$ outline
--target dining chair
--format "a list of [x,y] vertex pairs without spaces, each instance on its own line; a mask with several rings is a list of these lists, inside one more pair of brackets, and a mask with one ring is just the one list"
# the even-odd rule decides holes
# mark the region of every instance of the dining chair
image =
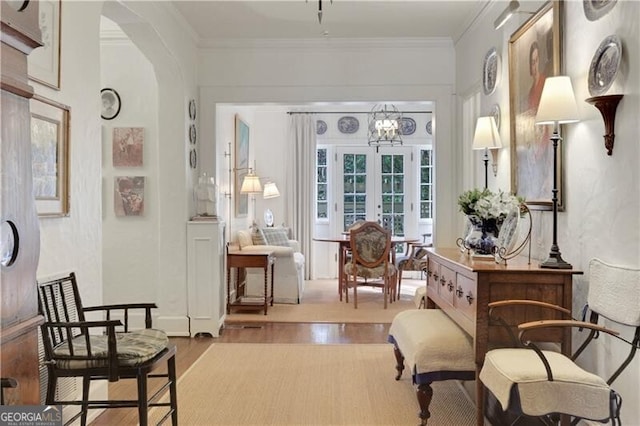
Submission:
[[[612,265],[594,258],[589,264],[589,286],[586,306],[581,320],[567,319],[546,320],[523,323],[518,326],[520,347],[493,349],[487,353],[479,376],[484,386],[498,403],[486,416],[495,425],[514,424],[532,417],[540,417],[544,424],[555,424],[561,421],[561,415],[570,416],[572,425],[577,424],[583,419],[619,425],[622,397],[610,386],[633,359],[640,344],[640,270]],[[596,338],[604,347],[603,352],[610,353],[610,346],[613,342],[630,345],[630,350],[617,369],[606,379],[578,365],[576,360]],[[573,327],[588,334],[571,358],[553,350],[544,350],[540,341],[551,329],[562,329],[566,327]],[[530,300],[508,300],[489,303],[490,317],[503,324],[496,312],[502,308],[521,309],[526,304],[570,315],[570,311],[561,307]],[[533,337],[531,333],[538,333],[538,337]]]
[[[357,308],[357,296],[358,278],[367,279],[366,285],[379,287],[383,288],[384,306],[386,310],[388,295],[392,301],[395,295],[396,268],[391,261],[391,232],[383,228],[376,222],[367,221],[360,226],[350,231],[350,240],[351,258],[344,266],[346,302],[349,303],[349,287],[354,289],[354,308]],[[382,279],[382,284],[371,281],[376,279]]]
[[433,245],[429,243],[407,243],[407,249],[404,255],[396,256],[395,264],[397,271],[397,288],[396,290],[397,298],[399,301],[401,294],[401,286],[403,271],[420,271],[421,273],[427,268],[427,248]]
[[[37,284],[40,310],[45,320],[41,327],[44,356],[43,364],[48,368],[46,405],[77,405],[82,409],[64,424],[72,424],[79,416],[82,426],[86,425],[88,409],[97,409],[135,407],[138,411],[139,426],[145,426],[149,423],[147,410],[151,407],[166,407],[167,411],[160,423],[170,418],[174,426],[178,424],[175,362],[176,346],[169,343],[166,333],[152,328],[151,309],[157,307],[152,303],[125,304],[83,307],[79,292],[75,272],[66,276]],[[113,382],[122,379],[135,379],[137,384],[137,400],[90,400],[90,383],[95,380],[106,380]],[[58,400],[56,396],[57,380],[62,377],[82,377],[82,400]],[[139,330],[130,330],[129,315],[137,309],[143,311],[146,327]],[[163,379],[159,387],[152,395],[148,396],[148,380],[157,378]],[[86,320],[85,313],[99,312],[106,318],[101,320]],[[157,401],[168,389],[169,393],[168,403]],[[123,316],[124,322],[110,317],[114,314]],[[165,372],[155,372],[160,368],[166,368]]]

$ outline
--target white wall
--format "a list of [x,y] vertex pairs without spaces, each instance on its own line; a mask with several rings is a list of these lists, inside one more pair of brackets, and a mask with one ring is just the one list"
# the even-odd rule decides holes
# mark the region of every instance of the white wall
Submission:
[[[640,223],[639,170],[640,148],[637,142],[640,126],[637,117],[639,108],[640,80],[640,31],[637,23],[640,16],[640,2],[618,2],[608,15],[593,23],[585,18],[582,2],[565,2],[564,53],[565,74],[571,77],[581,117],[581,123],[568,125],[564,140],[565,211],[558,214],[558,241],[563,258],[586,274],[574,278],[574,313],[578,313],[585,302],[589,284],[588,265],[590,259],[597,257],[607,262],[635,267],[640,267]],[[456,81],[459,93],[466,93],[478,87],[481,80],[484,54],[494,45],[502,55],[502,79],[493,95],[481,97],[481,111],[488,112],[493,103],[499,103],[502,111],[501,137],[505,147],[500,151],[498,176],[492,187],[506,189],[510,187],[508,40],[512,32],[527,19],[527,15],[516,15],[521,21],[509,22],[502,30],[494,31],[492,23],[504,7],[504,3],[494,3],[456,45],[457,71]],[[607,156],[603,141],[604,127],[603,120],[597,109],[582,100],[589,97],[587,79],[591,59],[601,41],[610,34],[618,34],[623,41],[623,57],[626,73],[617,79],[613,93],[623,93],[624,97],[617,110],[615,128],[616,142],[612,156]],[[581,357],[580,362],[606,377],[620,363],[629,348],[605,337],[599,340],[592,350]],[[640,377],[640,360],[636,360],[613,385],[623,396],[622,420],[624,424],[636,424],[640,416],[638,385]],[[550,249],[552,230],[551,212],[535,212],[533,219],[533,251],[536,258],[544,258]],[[542,3],[527,2],[520,7],[530,11]]]
[[[454,136],[454,53],[451,41],[437,39],[428,41],[406,40],[391,41],[377,40],[349,41],[343,40],[324,40],[320,42],[302,40],[294,42],[270,41],[219,44],[200,51],[199,75],[201,110],[200,131],[207,144],[201,147],[202,164],[205,169],[215,171],[218,182],[226,182],[227,165],[224,155],[228,142],[233,142],[232,114],[215,116],[217,104],[270,104],[299,105],[321,102],[377,102],[381,101],[434,102],[434,133],[437,161],[453,167],[439,167],[436,173],[436,214],[439,225],[437,240],[443,244],[453,244],[456,238],[455,199],[459,182],[455,159],[458,151]],[[264,139],[269,145],[269,157],[257,158],[256,165],[266,175],[276,174],[280,165],[271,159],[278,146],[278,141]],[[232,218],[228,220],[231,236],[236,229],[249,227],[250,220]],[[257,145],[255,127],[251,137],[252,154],[265,151]],[[285,197],[274,200],[276,209],[284,209]],[[380,66],[380,56],[395,66]]]

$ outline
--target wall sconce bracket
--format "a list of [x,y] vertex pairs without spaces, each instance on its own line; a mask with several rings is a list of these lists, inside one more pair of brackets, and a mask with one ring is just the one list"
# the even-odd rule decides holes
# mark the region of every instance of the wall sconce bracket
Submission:
[[615,115],[618,104],[623,97],[623,95],[606,95],[602,96],[598,96],[589,98],[585,100],[588,103],[595,106],[601,113],[604,120],[605,130],[604,139],[605,143],[605,147],[609,156],[612,155],[614,144],[615,134],[614,130],[615,124]]

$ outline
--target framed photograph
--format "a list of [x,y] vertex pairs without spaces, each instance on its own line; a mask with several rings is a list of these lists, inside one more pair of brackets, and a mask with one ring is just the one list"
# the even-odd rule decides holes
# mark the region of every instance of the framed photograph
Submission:
[[[525,199],[531,209],[550,209],[552,205],[553,171],[553,150],[550,137],[553,132],[553,125],[541,126],[535,125],[535,119],[544,83],[546,77],[559,75],[561,70],[562,36],[560,26],[562,19],[562,1],[554,1],[546,4],[511,36],[509,44],[510,113],[511,135],[511,180],[512,191]],[[558,148],[558,205],[560,209],[563,204],[562,189],[562,143]]]
[[39,6],[39,22],[43,46],[33,50],[28,56],[28,65],[29,77],[31,80],[57,90],[60,90],[60,77],[61,25],[61,0],[42,0],[38,2]]
[[63,217],[69,215],[69,141],[70,107],[35,95],[30,101],[32,160],[33,192],[35,198],[38,215],[42,217]]
[[113,89],[109,88],[105,88],[101,90],[101,99],[102,103],[101,118],[107,120],[111,120],[115,118],[119,113],[121,108],[121,100],[119,94]]
[[112,148],[113,164],[114,167],[141,167],[143,163],[144,135],[144,128],[136,127],[113,128]]
[[115,215],[119,217],[126,216],[140,216],[144,215],[144,203],[145,177],[141,176],[122,176],[114,178],[114,207]]
[[235,180],[234,187],[235,213],[236,217],[246,217],[248,214],[248,195],[240,193],[241,186],[244,178],[248,173],[249,163],[249,126],[236,115],[235,118]]

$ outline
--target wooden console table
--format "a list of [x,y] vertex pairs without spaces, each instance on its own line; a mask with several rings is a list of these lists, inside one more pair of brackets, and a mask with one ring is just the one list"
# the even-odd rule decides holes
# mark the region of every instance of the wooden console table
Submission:
[[[241,308],[245,310],[257,310],[264,309],[264,315],[267,315],[268,305],[273,305],[274,271],[275,258],[273,254],[273,250],[259,250],[243,251],[236,248],[227,247],[227,314],[230,314],[232,308]],[[240,270],[251,267],[264,269],[264,297],[256,298],[249,298],[244,295],[245,282],[239,282]],[[236,296],[235,300],[231,300],[231,268],[236,268],[237,272],[235,281],[236,285]],[[268,285],[269,265],[271,268],[271,293],[268,292]]]
[[[428,248],[427,287],[427,308],[440,308],[473,338],[475,350],[476,376],[476,404],[477,422],[479,426],[484,424],[484,389],[478,376],[483,364],[485,354],[490,348],[502,346],[512,346],[512,341],[505,327],[489,322],[488,302],[509,299],[523,299],[538,300],[572,309],[572,276],[583,272],[575,270],[549,269],[540,268],[535,260],[530,265],[525,258],[510,259],[507,265],[496,263],[492,260],[475,260],[456,248]],[[559,315],[540,308],[511,307],[500,310],[500,316],[514,329],[519,323],[545,318],[560,319]],[[562,352],[568,356],[571,352],[571,330],[567,328],[555,331],[544,331],[544,341],[560,343]]]

